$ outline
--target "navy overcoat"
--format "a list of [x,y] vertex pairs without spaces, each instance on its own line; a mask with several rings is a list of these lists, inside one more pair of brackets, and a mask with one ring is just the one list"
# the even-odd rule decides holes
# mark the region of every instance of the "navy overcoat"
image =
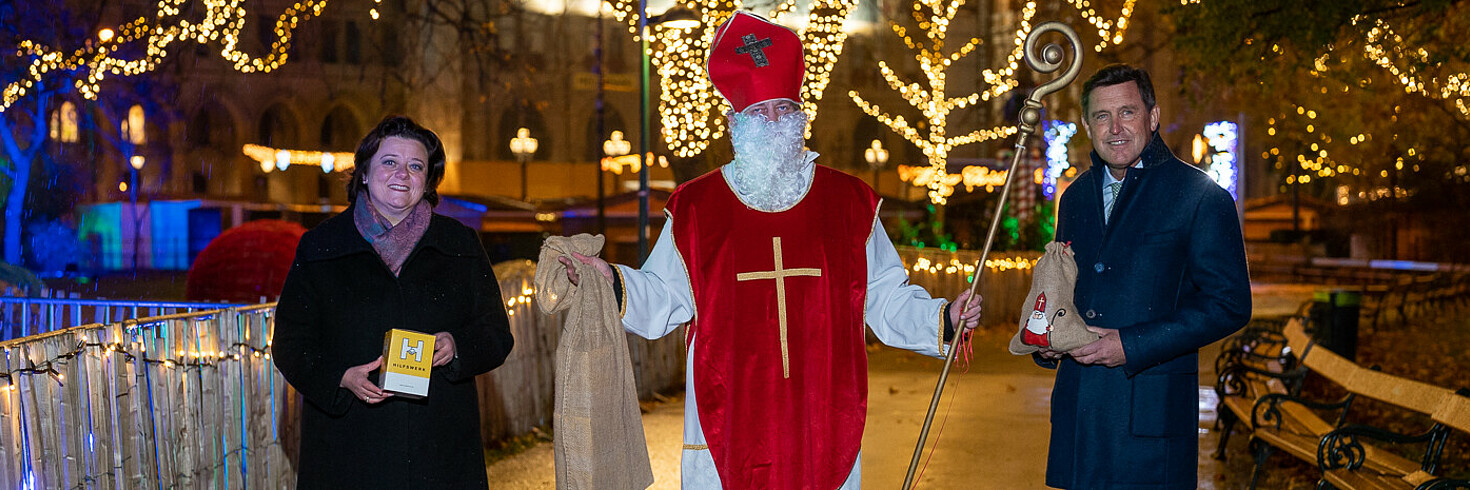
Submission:
[[1052,398],[1050,447],[1046,477],[1048,486],[1075,489],[1192,489],[1197,487],[1198,421],[1198,349],[1234,333],[1249,321],[1251,300],[1242,233],[1236,207],[1229,194],[1197,168],[1178,160],[1156,133],[1142,155],[1142,168],[1129,168],[1109,222],[1104,222],[1102,192],[1106,165],[1094,151],[1092,168],[1081,174],[1060,199],[1057,240],[1071,243],[1079,270],[1074,304],[1088,325],[1119,330],[1127,362],[1121,367],[1085,366],[1065,357],[1059,364]]

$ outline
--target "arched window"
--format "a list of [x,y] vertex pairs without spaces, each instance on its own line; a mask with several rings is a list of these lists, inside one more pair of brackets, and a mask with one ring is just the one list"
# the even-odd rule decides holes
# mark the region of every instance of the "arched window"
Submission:
[[64,101],[59,108],[51,113],[50,128],[50,137],[55,141],[66,143],[74,143],[79,142],[78,113],[74,104],[69,101]]
[[259,122],[256,142],[265,146],[279,148],[294,149],[296,142],[294,137],[297,133],[293,118],[289,117],[289,110],[280,104],[276,104],[265,111]]
[[[599,134],[597,116],[594,111],[588,121],[586,133],[586,150],[583,157],[589,161],[598,162],[605,156],[603,147],[603,143],[608,140],[613,131],[621,131],[625,140],[635,137],[626,124],[618,111],[610,107],[605,109],[603,120],[603,130]],[[632,151],[636,154],[636,148]]]
[[186,130],[186,143],[191,148],[203,148],[212,147],[234,151],[238,151],[233,120],[229,117],[229,113],[222,107],[216,104],[209,104],[200,108],[190,120]]
[[121,123],[120,127],[123,138],[135,145],[140,145],[146,143],[146,123],[144,110],[141,105],[133,105],[129,110],[127,116]]
[[342,106],[338,106],[327,114],[320,129],[320,149],[324,151],[341,152],[351,152],[356,150],[356,146],[365,133],[357,119],[349,110]]

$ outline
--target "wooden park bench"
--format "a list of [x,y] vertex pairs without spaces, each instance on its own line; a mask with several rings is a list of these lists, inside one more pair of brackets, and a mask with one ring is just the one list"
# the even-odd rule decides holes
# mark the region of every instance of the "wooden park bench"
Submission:
[[[1348,405],[1354,397],[1368,397],[1416,413],[1427,415],[1435,422],[1424,433],[1405,435],[1366,425],[1344,425],[1348,406],[1338,414],[1336,423],[1315,442],[1315,450],[1305,459],[1315,462],[1323,474],[1318,488],[1370,489],[1470,488],[1470,482],[1444,479],[1437,472],[1446,439],[1453,432],[1470,433],[1470,400],[1465,389],[1459,392],[1388,374],[1360,366],[1326,349],[1316,349],[1301,321],[1291,321],[1283,330],[1288,346],[1296,346],[1302,366],[1346,390]],[[1287,446],[1294,456],[1302,457],[1299,446],[1304,440],[1273,436],[1273,431],[1259,426],[1253,435],[1274,445]],[[1387,444],[1421,444],[1425,447],[1416,461],[1389,450]],[[1320,418],[1317,422],[1297,420],[1303,424],[1323,428]],[[1289,417],[1312,417],[1298,412]]]
[[[1250,486],[1255,489],[1268,458],[1278,451],[1319,467],[1323,475],[1319,488],[1415,488],[1421,484],[1435,484],[1421,488],[1470,488],[1470,484],[1436,477],[1437,466],[1448,435],[1453,431],[1466,432],[1470,419],[1470,399],[1441,388],[1362,367],[1314,343],[1305,330],[1303,318],[1293,318],[1274,333],[1265,323],[1258,328],[1249,327],[1226,344],[1217,360],[1219,408],[1223,431],[1216,457],[1222,460],[1229,435],[1238,427],[1251,435],[1250,450],[1255,461]],[[1349,410],[1359,396],[1376,399],[1415,412],[1430,415],[1436,423],[1423,434],[1401,435],[1369,426],[1347,424]],[[1332,401],[1311,400],[1300,395],[1301,383],[1307,373],[1312,371],[1347,391],[1343,398]],[[1413,443],[1425,445],[1425,452],[1415,461],[1385,449],[1386,443]]]

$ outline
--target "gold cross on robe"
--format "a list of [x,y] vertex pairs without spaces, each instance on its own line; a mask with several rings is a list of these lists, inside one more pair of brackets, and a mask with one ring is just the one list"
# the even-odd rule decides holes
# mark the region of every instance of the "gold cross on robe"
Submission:
[[778,314],[783,374],[783,378],[789,379],[789,362],[787,332],[787,316],[784,278],[794,276],[808,276],[819,277],[823,274],[820,268],[805,268],[785,269],[783,263],[783,257],[780,237],[773,237],[774,265],[773,271],[737,273],[737,281],[746,281],[764,279],[774,279],[776,283]]

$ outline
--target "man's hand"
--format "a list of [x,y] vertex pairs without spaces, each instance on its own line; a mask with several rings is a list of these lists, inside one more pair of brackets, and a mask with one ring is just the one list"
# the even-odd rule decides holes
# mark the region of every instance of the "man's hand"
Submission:
[[377,387],[366,378],[368,373],[379,368],[385,359],[381,356],[375,360],[369,363],[348,368],[344,373],[339,386],[347,389],[364,402],[370,404],[376,404],[393,395]]
[[1117,330],[1087,326],[1089,331],[1102,336],[1099,340],[1075,349],[1069,353],[1076,362],[1086,365],[1102,365],[1108,367],[1117,367],[1126,363],[1126,355]]
[[[613,271],[610,265],[605,261],[600,258],[582,255],[572,251],[571,254],[577,260],[585,264],[594,266],[609,282],[613,282]],[[569,280],[575,285],[580,285],[580,281],[575,267],[571,260],[565,256],[558,257],[558,261],[565,266]]]
[[1067,352],[1053,350],[1047,347],[1040,347],[1037,353],[1041,358],[1054,361],[1059,360],[1066,356]]
[[949,309],[949,316],[950,324],[954,326],[959,334],[975,329],[981,314],[983,298],[976,294],[974,301],[969,301],[971,293],[967,290],[959,294],[953,301]]
[[432,366],[436,367],[446,365],[455,358],[457,354],[457,348],[453,336],[447,332],[439,332],[434,335],[435,339],[435,347],[432,362]]

